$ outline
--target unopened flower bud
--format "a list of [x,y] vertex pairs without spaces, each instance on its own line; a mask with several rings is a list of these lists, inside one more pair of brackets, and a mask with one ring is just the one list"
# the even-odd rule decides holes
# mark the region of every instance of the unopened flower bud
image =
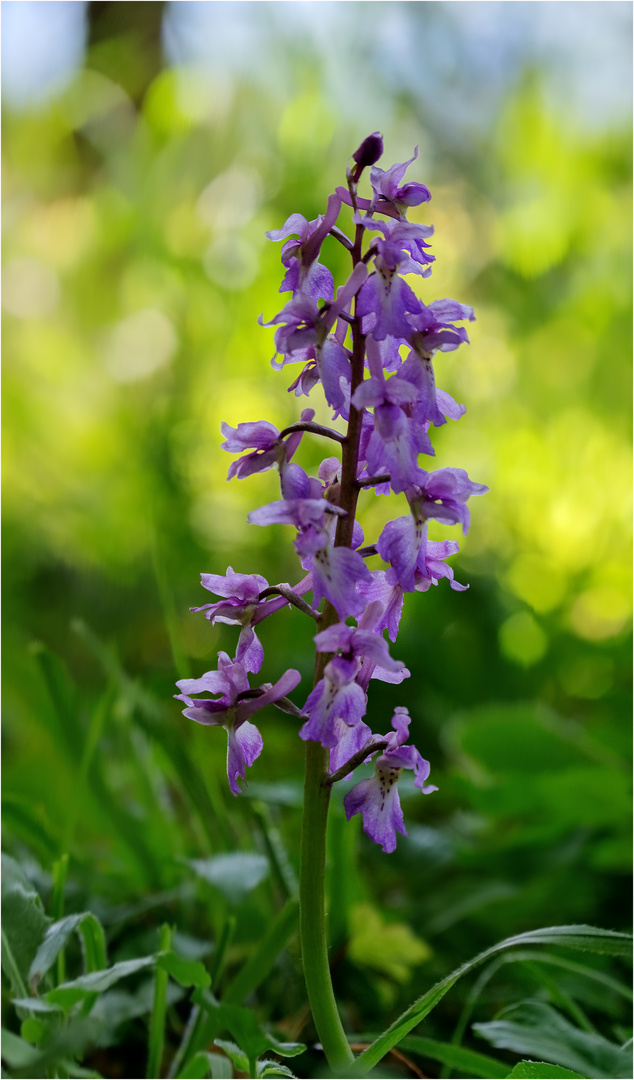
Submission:
[[364,168],[374,165],[381,158],[383,151],[383,140],[380,132],[376,132],[365,138],[352,156],[357,165],[352,172],[348,174],[353,183],[357,183]]
[[380,132],[374,132],[364,140],[352,156],[355,161],[362,168],[368,167],[373,165],[379,160],[383,153],[383,140]]

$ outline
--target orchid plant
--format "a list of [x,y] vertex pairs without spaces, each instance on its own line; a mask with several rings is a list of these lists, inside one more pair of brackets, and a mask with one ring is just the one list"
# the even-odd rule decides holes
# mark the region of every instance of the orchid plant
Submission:
[[[266,419],[222,426],[225,451],[240,455],[229,468],[229,480],[274,468],[279,472],[281,498],[250,512],[248,521],[260,526],[283,524],[295,527],[294,545],[304,574],[296,584],[271,585],[258,573],[202,574],[201,585],[220,599],[194,609],[211,621],[240,626],[235,658],[219,652],[217,670],[177,683],[185,716],[201,724],[224,727],[227,733],[227,775],[233,795],[263,749],[262,736],[252,720],[269,703],[301,720],[298,735],[306,744],[305,794],[300,863],[300,931],[305,979],[314,1022],[330,1064],[339,1067],[354,1060],[337,1011],[329,970],[324,897],[327,817],[331,787],[373,759],[374,775],[359,782],[343,797],[346,817],[361,814],[365,833],[389,854],[396,848],[396,833],[406,834],[397,784],[403,770],[412,770],[415,785],[424,795],[438,790],[429,780],[430,764],[409,741],[410,716],[405,705],[395,705],[390,731],[376,734],[365,720],[371,679],[399,685],[410,675],[402,662],[392,657],[383,631],[395,642],[406,593],[424,592],[446,577],[452,589],[463,591],[446,560],[459,550],[456,541],[428,539],[429,520],[469,529],[468,499],[488,491],[459,468],[424,469],[419,455],[434,456],[431,429],[459,419],[466,409],[435,385],[434,356],[469,342],[463,322],[475,319],[471,307],[447,298],[424,303],[406,282],[406,275],[430,276],[434,260],[429,243],[433,226],[407,221],[407,210],[431,200],[429,188],[404,176],[417,156],[384,170],[377,165],[384,150],[379,132],[367,136],[353,155],[344,186],[329,195],[325,213],[311,222],[297,212],[267,238],[280,243],[284,277],[279,291],[293,294],[278,314],[263,326],[276,326],[274,368],[302,365],[290,388],[298,396],[309,396],[319,383],[340,429],[316,423],[314,409],[304,408],[298,421],[281,431]],[[274,683],[251,688],[248,677],[261,671],[264,653],[256,629],[263,620],[290,604],[316,623],[314,683],[302,706],[287,697],[300,683],[300,672],[289,668]],[[377,539],[367,545],[356,512],[361,490],[404,497],[407,512],[386,524]],[[310,476],[294,459],[305,433],[334,443],[341,454],[323,459],[316,476]],[[351,275],[337,290],[330,270],[320,262],[321,245],[329,235],[343,245],[351,257]],[[355,235],[351,239],[337,224],[343,205],[351,208]],[[358,195],[359,179],[369,167],[372,197]],[[365,560],[378,554],[386,569],[369,570]]]

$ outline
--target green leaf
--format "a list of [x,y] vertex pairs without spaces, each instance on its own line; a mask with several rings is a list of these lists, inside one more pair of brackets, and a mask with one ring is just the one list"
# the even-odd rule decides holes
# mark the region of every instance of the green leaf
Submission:
[[[33,1057],[21,1065],[12,1065],[13,1076],[28,1078],[46,1076],[50,1067],[54,1064],[61,1066],[62,1061],[82,1054],[87,1046],[94,1043],[101,1033],[100,1025],[95,1023],[91,1018],[81,1018],[68,1024],[49,1042],[40,1050],[34,1052]],[[5,1049],[3,1037],[3,1054]]]
[[552,1007],[541,1002],[527,1001],[504,1010],[494,1022],[473,1024],[473,1030],[495,1047],[510,1050],[516,1053],[533,1055],[542,1060],[550,1060],[564,1067],[572,1069],[587,1077],[623,1078],[632,1075],[631,1054],[597,1034],[581,1030],[571,1024]]
[[2,797],[2,820],[6,838],[11,835],[20,839],[36,855],[43,865],[49,865],[57,856],[59,849],[59,839],[53,836],[32,807],[32,801],[16,793],[4,793]]
[[213,1044],[221,1048],[238,1072],[248,1073],[249,1069],[249,1062],[246,1054],[234,1043],[227,1040],[215,1039]]
[[514,1067],[507,1077],[516,1080],[584,1080],[582,1074],[549,1063],[524,1060]]
[[[194,995],[195,1002],[218,1019],[221,1025],[229,1031],[235,1040],[239,1049],[246,1057],[247,1063],[254,1060],[267,1050],[271,1050],[283,1057],[292,1057],[305,1052],[306,1046],[301,1043],[288,1043],[279,1041],[259,1025],[251,1009],[221,1004],[207,991],[197,990]],[[224,1043],[216,1039],[215,1043],[228,1052]],[[244,1071],[243,1067],[233,1062],[240,1071]]]
[[415,935],[409,926],[403,923],[390,923],[385,921],[379,911],[370,904],[358,905],[353,909],[351,923],[353,928],[348,949],[348,958],[359,966],[368,968],[388,976],[401,984],[411,980],[412,968],[430,958],[431,950],[427,944]]
[[230,1057],[207,1052],[198,1052],[177,1075],[177,1080],[199,1080],[209,1077],[213,1080],[231,1080],[233,1073],[232,1063]]
[[50,1032],[51,1028],[49,1024],[45,1021],[34,1017],[28,1017],[21,1023],[20,1032],[21,1037],[35,1046],[41,1046]]
[[586,951],[616,955],[625,955],[631,952],[632,940],[630,935],[584,925],[542,928],[507,938],[481,953],[434,985],[430,990],[416,1001],[366,1050],[360,1055],[352,1069],[352,1075],[363,1075],[375,1065],[415,1027],[424,1019],[461,977],[498,953],[518,946],[551,944]]
[[171,950],[158,956],[157,965],[168,973],[181,985],[186,987],[193,986],[199,988],[208,988],[212,982],[210,976],[202,962],[184,959]]
[[53,965],[58,955],[65,946],[73,932],[77,931],[80,935],[84,949],[85,967],[86,973],[106,967],[105,935],[100,922],[90,911],[66,916],[49,926],[30,967],[28,974],[29,985],[33,991]]
[[50,923],[50,919],[44,913],[39,895],[27,878],[18,863],[8,855],[2,854],[2,879],[1,883],[2,905],[2,967],[15,995],[26,996],[26,985],[27,973]]
[[279,1077],[292,1078],[292,1080],[296,1080],[296,1075],[285,1065],[269,1059],[263,1059],[257,1066],[257,1077]]
[[279,955],[285,947],[291,936],[296,932],[298,923],[299,903],[291,898],[273,921],[254,952],[229,985],[223,995],[223,1001],[227,1004],[241,1004],[267,977]]
[[184,799],[188,801],[197,816],[210,843],[216,849],[220,833],[221,845],[229,846],[234,840],[224,812],[224,798],[221,792],[211,795],[204,778],[197,766],[192,760],[170,717],[166,723],[168,714],[163,702],[133,681],[122,668],[116,656],[101,641],[86,624],[76,619],[72,626],[97,659],[106,673],[118,687],[122,695],[133,711],[134,721],[147,735],[161,746],[180,784],[180,790]]
[[191,860],[189,864],[196,874],[212,885],[232,904],[239,904],[269,873],[269,862],[263,854],[236,852],[217,856],[203,860]]
[[87,995],[95,993],[102,993],[120,980],[139,971],[152,966],[156,963],[156,956],[152,955],[118,963],[110,968],[81,976],[76,979],[65,983],[46,994],[46,1001],[60,1005],[65,1009],[71,1008],[75,1003],[84,999]]
[[39,1057],[39,1052],[22,1038],[14,1033],[3,1027],[1,1030],[1,1049],[2,1059],[12,1068],[18,1068],[28,1066]]
[[75,1061],[71,1059],[62,1059],[59,1064],[60,1072],[67,1073],[72,1080],[103,1080],[102,1074],[82,1067]]
[[400,1043],[401,1048],[407,1052],[411,1052],[441,1063],[466,1074],[491,1080],[501,1080],[507,1075],[508,1065],[497,1060],[487,1055],[448,1043],[438,1041],[419,1036],[409,1036]]
[[63,1011],[60,1005],[52,1003],[40,998],[31,997],[33,998],[14,998],[11,1003],[17,1008],[27,1010],[33,1013],[48,1014],[59,1013]]

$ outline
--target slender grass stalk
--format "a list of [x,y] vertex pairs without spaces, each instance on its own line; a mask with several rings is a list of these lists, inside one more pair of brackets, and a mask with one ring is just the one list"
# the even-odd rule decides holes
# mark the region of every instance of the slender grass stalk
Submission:
[[[148,1080],[155,1080],[159,1077],[164,1047],[168,976],[168,972],[157,966],[155,974],[154,1000],[150,1026],[147,1074]],[[159,948],[162,952],[170,949],[172,932],[170,927],[165,924],[161,927]]]
[[[65,888],[68,872],[69,856],[66,852],[53,864],[52,871],[53,886],[52,901],[52,910],[53,918],[56,922],[63,917],[65,901]],[[58,955],[56,963],[56,984],[60,985],[64,982],[66,970],[65,961],[65,949],[61,949]]]

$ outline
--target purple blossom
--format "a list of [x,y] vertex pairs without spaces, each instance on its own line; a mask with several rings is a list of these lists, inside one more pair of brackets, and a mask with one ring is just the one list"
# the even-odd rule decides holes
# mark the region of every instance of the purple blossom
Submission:
[[397,268],[378,255],[375,259],[375,272],[370,275],[364,283],[359,293],[357,307],[357,314],[363,317],[364,334],[370,332],[377,341],[381,341],[388,335],[395,338],[407,338],[412,332],[411,317],[422,312],[422,304],[407,284],[397,273]]
[[[401,182],[408,167],[418,156],[418,147],[416,147],[413,157],[407,162],[394,165],[385,171],[375,166],[371,170],[370,179],[374,194],[373,200],[356,198],[358,208],[382,213],[398,219],[403,219],[409,206],[418,205],[431,199],[431,194],[426,185],[413,181],[402,186]],[[349,192],[342,187],[337,187],[336,192],[340,199],[348,205],[353,205]]]
[[471,481],[465,470],[457,468],[446,468],[426,473],[423,483],[407,494],[414,516],[427,520],[432,518],[444,524],[460,523],[464,533],[468,532],[470,521],[470,513],[466,504],[469,497],[483,495],[489,490],[487,486]]
[[389,582],[385,571],[371,571],[371,582],[360,582],[357,589],[369,604],[378,600],[381,606],[381,611],[372,627],[375,632],[380,633],[387,628],[389,638],[393,643],[396,639],[403,609],[404,595],[402,587],[398,584],[393,584]]
[[236,661],[244,666],[246,671],[256,673],[260,670],[264,656],[263,648],[254,630],[254,626],[286,605],[287,601],[282,596],[272,596],[259,601],[259,593],[268,588],[267,580],[259,575],[236,574],[230,565],[225,576],[201,573],[201,583],[203,587],[225,599],[212,604],[191,608],[192,612],[205,611],[205,616],[212,624],[219,622],[241,626],[236,656]]
[[436,258],[428,252],[430,245],[424,241],[434,234],[434,228],[423,224],[391,219],[385,221],[369,216],[355,215],[353,219],[356,224],[360,224],[369,231],[380,231],[384,238],[373,241],[381,265],[399,270],[403,274],[415,273],[427,278],[431,272],[431,265]]
[[[301,677],[297,670],[288,669],[275,684],[263,684],[257,691],[251,691],[246,670],[241,663],[231,661],[226,653],[220,652],[218,656],[218,670],[209,672],[198,679],[183,679],[176,684],[181,692],[174,697],[186,703],[183,715],[203,725],[221,726],[226,729],[228,738],[227,755],[227,772],[230,788],[234,795],[240,794],[238,779],[244,779],[246,767],[252,765],[261,752],[263,744],[261,735],[255,726],[249,722],[252,716],[267,705],[278,701],[297,686]],[[206,692],[221,695],[216,698],[194,698],[190,695]]]
[[325,666],[324,675],[309,695],[304,710],[309,718],[298,733],[302,739],[320,742],[325,748],[335,748],[338,742],[338,730],[336,721],[341,720],[347,725],[355,725],[365,715],[367,699],[365,693],[355,680],[359,665],[356,658],[350,659],[336,656]]
[[277,524],[294,524],[300,532],[293,544],[306,569],[310,563],[312,571],[313,602],[316,607],[324,597],[331,602],[342,619],[360,613],[364,606],[363,600],[356,591],[356,582],[370,579],[370,574],[361,555],[349,548],[331,546],[331,538],[326,520],[327,515],[344,515],[345,511],[324,499],[311,498],[307,499],[278,500],[250,513],[247,519],[252,523],[260,525]]
[[413,157],[404,163],[397,163],[387,170],[383,170],[376,166],[372,168],[370,176],[371,185],[375,194],[375,208],[380,212],[385,212],[384,202],[394,206],[399,212],[399,216],[403,217],[405,209],[410,206],[418,205],[431,199],[431,194],[426,185],[418,182],[410,182],[404,185],[401,184],[407,169],[418,157],[420,147],[416,146],[414,152]]
[[351,726],[337,717],[332,724],[332,730],[337,740],[336,745],[331,748],[329,760],[330,771],[335,772],[355,754],[370,742],[372,735],[370,727],[361,720]]
[[367,340],[368,359],[372,376],[359,385],[352,398],[352,403],[358,408],[374,406],[374,430],[367,439],[362,439],[363,453],[369,475],[377,475],[386,471],[390,473],[392,490],[397,493],[422,480],[425,474],[417,463],[418,454],[424,452],[433,455],[434,451],[424,427],[408,416],[405,408],[416,401],[418,392],[413,383],[400,377],[400,373],[386,381],[383,373],[380,347],[371,334]]
[[[266,233],[267,238],[273,241],[287,240],[282,249],[281,257],[287,271],[279,291],[301,292],[315,301],[321,298],[327,301],[332,301],[334,293],[334,284],[331,272],[318,262],[317,258],[323,240],[335,223],[339,212],[340,201],[337,195],[330,195],[326,214],[310,222],[302,215],[297,213],[290,216],[280,230],[271,231]],[[293,235],[298,235],[298,240],[286,239]]]
[[414,783],[425,795],[435,791],[436,787],[425,783],[429,775],[430,765],[413,746],[404,746],[409,734],[410,719],[407,708],[396,708],[392,721],[394,731],[385,736],[388,745],[375,762],[373,777],[360,782],[344,798],[344,809],[348,820],[357,813],[361,812],[364,831],[373,840],[382,846],[383,851],[390,853],[396,848],[396,832],[406,835],[397,787],[397,782],[403,769],[412,769],[414,773]]
[[403,670],[404,662],[395,660],[390,656],[388,646],[382,636],[373,629],[368,629],[367,626],[374,626],[380,617],[382,605],[376,601],[367,606],[357,628],[351,627],[343,623],[336,624],[317,634],[314,639],[318,652],[341,652],[346,659],[359,658],[367,658],[387,671],[399,673]]
[[275,337],[276,352],[286,355],[300,353],[293,360],[308,361],[311,357],[308,350],[323,343],[336,321],[341,311],[345,310],[352,297],[356,295],[367,276],[367,268],[364,263],[358,263],[345,284],[338,289],[335,301],[325,305],[320,309],[314,299],[303,293],[296,294],[273,319],[268,322],[259,319],[261,326],[279,325]]
[[447,577],[453,590],[462,591],[466,588],[454,580],[453,571],[441,561],[458,551],[458,546],[455,542],[445,541],[438,545],[427,540],[427,522],[411,514],[387,523],[382,532],[377,543],[377,549],[384,561],[391,565],[386,574],[386,581],[393,586],[400,586],[404,592],[424,591],[432,584],[436,584],[440,577]]
[[[221,430],[226,438],[221,448],[234,453],[253,447],[253,451],[233,462],[229,469],[228,480],[237,476],[241,478],[278,466],[282,495],[286,499],[310,497],[310,485],[307,475],[301,467],[291,461],[300,443],[303,432],[293,432],[284,439],[280,439],[280,431],[268,421],[260,421],[252,423],[241,423],[235,428],[222,421]],[[313,409],[306,409],[301,412],[301,421],[311,421],[315,414]]]
[[313,602],[316,606],[324,596],[332,603],[341,619],[359,614],[366,604],[357,591],[357,583],[370,580],[370,573],[361,555],[347,547],[329,547],[318,550],[314,555],[312,564],[313,584]]
[[465,328],[453,326],[454,321],[468,320],[474,322],[475,316],[472,308],[450,299],[436,300],[428,305],[421,304],[421,310],[411,315],[409,340],[414,350],[423,358],[428,358],[437,348],[441,351],[454,351],[462,342],[470,343]]

